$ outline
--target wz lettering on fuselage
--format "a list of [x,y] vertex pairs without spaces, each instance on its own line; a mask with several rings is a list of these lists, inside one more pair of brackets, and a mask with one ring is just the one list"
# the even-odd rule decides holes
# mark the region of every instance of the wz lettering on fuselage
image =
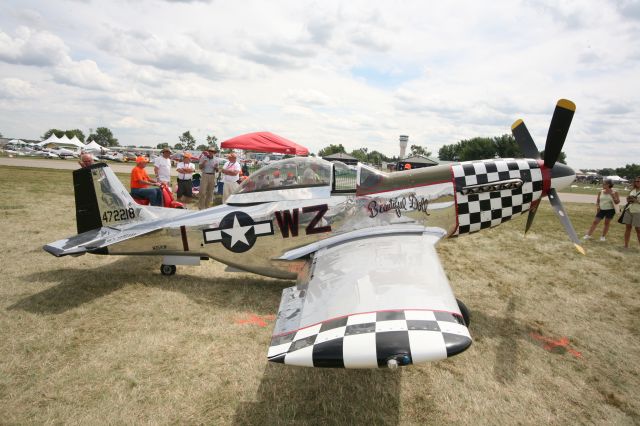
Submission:
[[275,216],[283,238],[297,237],[299,233],[299,223],[300,209],[304,215],[304,213],[309,213],[316,212],[314,217],[305,228],[305,235],[315,234],[329,232],[331,231],[331,225],[321,226],[317,226],[328,210],[328,204],[323,204],[321,205],[310,206],[299,209],[276,211]]
[[428,208],[429,200],[422,197],[420,199],[414,195],[407,197],[389,199],[387,202],[381,203],[375,200],[370,201],[366,208],[369,212],[369,217],[372,218],[376,217],[379,213],[385,213],[392,210],[396,213],[397,217],[401,217],[402,211],[413,210],[424,212],[427,216],[430,215]]

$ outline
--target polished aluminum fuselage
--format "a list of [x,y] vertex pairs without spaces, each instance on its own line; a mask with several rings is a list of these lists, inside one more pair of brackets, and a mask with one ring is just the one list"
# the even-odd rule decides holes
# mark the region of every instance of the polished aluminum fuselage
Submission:
[[332,186],[290,189],[232,195],[228,204],[197,212],[190,212],[169,221],[163,229],[109,246],[109,254],[138,254],[210,258],[240,269],[268,276],[293,279],[299,275],[308,256],[317,250],[346,241],[375,235],[431,233],[443,236],[455,236],[493,226],[529,209],[542,195],[542,172],[535,160],[492,160],[439,166],[387,174],[362,166],[358,168],[357,189],[349,193],[331,191]]

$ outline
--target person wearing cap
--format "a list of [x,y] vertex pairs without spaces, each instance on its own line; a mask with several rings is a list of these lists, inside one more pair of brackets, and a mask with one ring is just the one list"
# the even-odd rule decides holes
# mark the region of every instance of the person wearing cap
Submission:
[[215,155],[217,151],[213,146],[209,146],[201,155],[199,161],[199,168],[201,175],[199,198],[199,209],[201,210],[210,207],[213,200],[214,192],[216,188],[216,173],[218,172],[219,162]]
[[405,163],[404,168],[404,170],[411,170],[412,167],[410,163]]
[[241,167],[237,160],[236,154],[232,151],[227,157],[229,161],[225,164],[221,170],[221,172],[224,176],[223,177],[223,194],[222,201],[224,205],[229,196],[235,192],[239,185],[238,183],[239,177],[241,171]]
[[163,195],[160,187],[161,183],[160,182],[151,180],[145,169],[148,161],[145,157],[140,156],[136,158],[136,165],[132,170],[130,178],[131,195],[137,198],[141,198],[149,200],[151,205],[161,207],[163,204]]
[[170,180],[171,168],[171,161],[170,157],[172,152],[170,148],[166,147],[161,150],[161,155],[154,159],[154,172],[157,180],[166,184],[168,188],[171,188]]
[[182,161],[177,164],[177,174],[178,172],[177,181],[178,185],[177,194],[178,200],[185,201],[189,198],[193,198],[193,183],[192,178],[195,171],[195,165],[191,161],[191,155],[188,153],[183,153]]

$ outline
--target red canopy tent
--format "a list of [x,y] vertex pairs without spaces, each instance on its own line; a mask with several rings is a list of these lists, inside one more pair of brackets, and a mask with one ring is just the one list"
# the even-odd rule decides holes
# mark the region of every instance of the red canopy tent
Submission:
[[308,149],[289,140],[275,134],[268,132],[255,132],[238,136],[220,143],[222,148],[231,149],[240,149],[260,152],[281,153],[295,155],[309,155]]

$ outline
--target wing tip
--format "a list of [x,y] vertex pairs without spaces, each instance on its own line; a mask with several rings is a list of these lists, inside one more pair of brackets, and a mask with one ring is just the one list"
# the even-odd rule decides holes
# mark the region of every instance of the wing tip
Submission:
[[574,243],[574,246],[577,251],[583,255],[586,255],[586,251],[584,249],[580,244]]

